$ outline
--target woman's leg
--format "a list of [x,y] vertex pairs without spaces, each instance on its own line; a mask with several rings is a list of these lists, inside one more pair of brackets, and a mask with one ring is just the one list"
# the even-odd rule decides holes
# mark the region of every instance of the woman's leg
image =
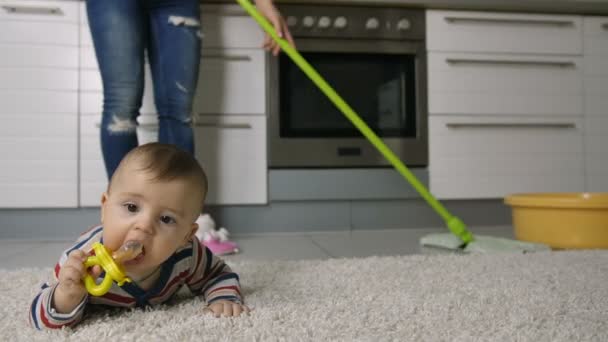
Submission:
[[144,82],[144,51],[147,39],[148,20],[141,0],[87,0],[87,10],[88,18],[102,79],[104,97],[101,128],[101,143],[108,179],[112,176],[119,163],[127,153],[138,145],[136,130],[136,121],[142,101]]
[[150,12],[150,34],[148,44],[148,53],[153,77],[155,100],[159,118],[159,142],[174,144],[181,148],[194,154],[194,142],[191,117],[192,105],[196,89],[200,59],[201,42],[199,0],[153,0],[146,3]]

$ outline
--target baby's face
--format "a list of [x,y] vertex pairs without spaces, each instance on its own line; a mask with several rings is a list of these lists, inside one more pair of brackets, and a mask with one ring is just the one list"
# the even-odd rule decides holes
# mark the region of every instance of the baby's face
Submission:
[[136,279],[150,273],[166,260],[180,247],[188,242],[196,230],[197,226],[194,222],[198,216],[200,209],[201,195],[197,193],[191,183],[183,179],[178,179],[170,181],[150,181],[151,175],[136,169],[127,165],[113,180],[110,190],[102,195],[102,223],[104,228],[103,235],[104,245],[112,250],[116,250],[127,241],[134,240],[143,243],[143,252],[134,259],[123,264],[128,275]]

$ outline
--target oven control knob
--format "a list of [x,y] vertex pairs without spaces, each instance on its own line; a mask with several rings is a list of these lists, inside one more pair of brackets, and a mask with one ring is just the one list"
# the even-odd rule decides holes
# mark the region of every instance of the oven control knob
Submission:
[[315,22],[315,18],[311,16],[305,16],[303,19],[302,23],[304,27],[311,28],[314,26]]
[[323,17],[320,17],[317,25],[318,27],[323,29],[328,28],[331,26],[331,20],[330,18],[326,16],[321,16]]
[[341,17],[337,17],[334,22],[334,28],[339,29],[345,29],[348,23],[346,17],[340,16]]
[[380,23],[378,19],[373,17],[371,18],[370,18],[366,21],[365,28],[368,30],[376,30],[380,27]]
[[286,18],[286,22],[288,26],[289,27],[293,27],[297,25],[298,21],[297,17],[293,16],[289,16]]
[[401,31],[405,31],[410,29],[411,25],[411,22],[407,19],[402,19],[397,22],[397,30]]

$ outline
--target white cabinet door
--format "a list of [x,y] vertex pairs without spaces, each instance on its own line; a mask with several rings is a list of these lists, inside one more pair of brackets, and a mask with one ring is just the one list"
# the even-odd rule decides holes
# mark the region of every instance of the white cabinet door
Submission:
[[214,50],[204,49],[202,55],[197,92],[193,106],[194,114],[234,114],[239,115],[266,114],[266,102],[265,51],[260,49],[242,49]]
[[567,56],[537,56],[497,54],[428,52],[428,68],[429,114],[469,114],[492,115],[559,115],[564,116],[583,115],[583,61],[581,57]]
[[584,67],[585,95],[585,156],[586,178],[586,190],[593,192],[608,192],[608,17],[586,17],[584,23],[585,30],[584,35],[585,46]]
[[452,11],[427,11],[427,18],[429,129],[429,168],[431,189],[439,198],[452,199],[500,198],[511,193],[530,192],[583,191],[585,182],[583,135],[584,94],[583,25],[582,16]]
[[266,117],[249,115],[245,116],[223,116],[198,116],[195,124],[196,130],[196,154],[209,179],[209,192],[206,202],[208,204],[267,204],[267,164],[266,141]]
[[76,207],[78,197],[77,146],[78,119],[77,115],[78,59],[78,23],[77,3],[52,1],[0,1],[0,157],[0,207],[9,208],[54,207]]
[[444,199],[483,198],[501,198],[511,193],[521,192],[584,191],[584,177],[582,133],[582,117],[548,117],[482,116],[446,115],[448,116],[430,116],[429,127],[432,133],[429,143],[430,155],[430,189],[437,196]]
[[531,54],[560,54],[567,55],[580,54],[582,50],[582,17],[571,15],[547,15],[512,13],[453,11],[437,11],[433,10],[427,12],[427,46],[429,51],[500,53]]
[[237,5],[227,5],[205,5],[201,6],[201,13],[202,17],[201,22],[202,28],[203,42],[204,48],[220,48],[259,49],[263,41],[264,34],[262,30],[253,19],[249,17],[243,9]]

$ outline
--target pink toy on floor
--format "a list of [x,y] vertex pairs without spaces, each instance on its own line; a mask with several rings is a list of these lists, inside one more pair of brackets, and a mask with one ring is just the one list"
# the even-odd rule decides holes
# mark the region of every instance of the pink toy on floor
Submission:
[[218,255],[234,254],[239,252],[238,244],[229,240],[228,239],[229,232],[223,227],[218,230],[215,229],[216,226],[214,221],[209,214],[201,214],[196,222],[200,226],[196,234],[203,245],[210,249],[213,254]]

